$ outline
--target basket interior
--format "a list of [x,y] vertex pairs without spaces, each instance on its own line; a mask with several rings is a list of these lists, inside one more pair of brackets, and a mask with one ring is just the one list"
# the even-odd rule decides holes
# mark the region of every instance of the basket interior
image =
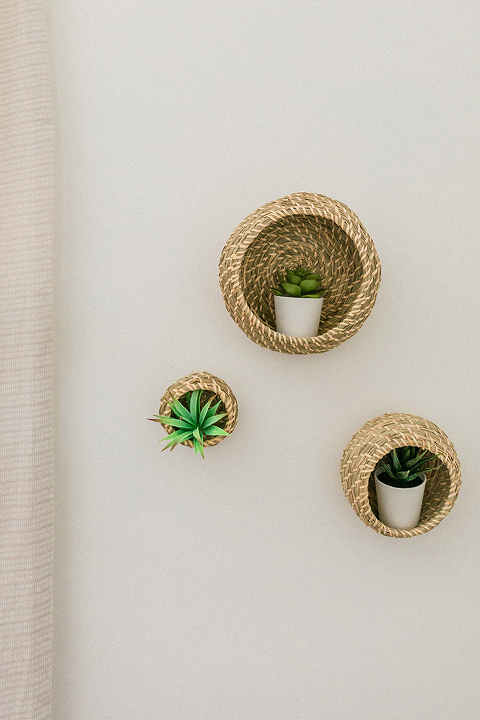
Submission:
[[[426,483],[419,524],[430,520],[436,516],[444,507],[447,501],[451,485],[451,480],[449,472],[447,468],[441,460],[432,453],[429,452],[425,457],[430,460],[429,467],[433,468],[431,471],[426,473]],[[375,517],[379,520],[374,476],[374,472],[372,472],[369,479],[368,490],[368,497],[370,506]],[[381,461],[379,461],[375,468],[379,465]]]
[[246,302],[253,313],[266,325],[275,331],[274,298],[270,288],[278,286],[278,274],[283,275],[287,269],[302,265],[320,274],[323,287],[327,287],[318,334],[321,335],[339,324],[349,312],[360,290],[362,279],[362,263],[358,252],[352,240],[346,232],[332,221],[318,216],[300,216],[292,215],[276,221],[262,230],[250,244],[243,257],[240,273],[240,282]]
[[[226,408],[218,393],[206,389],[202,389],[202,393],[200,399],[200,406],[202,409],[211,397],[217,398],[211,403],[214,405],[220,400],[220,404],[217,413],[225,413],[225,416],[215,423],[220,428],[225,428],[226,422],[228,417],[226,413]],[[205,446],[218,443],[219,437],[223,438],[225,436],[212,436],[205,440]],[[176,430],[172,427],[163,425],[166,427],[168,433],[170,434]],[[192,447],[193,443],[189,440],[182,443],[181,444]],[[185,395],[181,395],[178,399],[184,404],[184,399]],[[165,414],[169,416],[171,415],[171,410],[169,406]]]

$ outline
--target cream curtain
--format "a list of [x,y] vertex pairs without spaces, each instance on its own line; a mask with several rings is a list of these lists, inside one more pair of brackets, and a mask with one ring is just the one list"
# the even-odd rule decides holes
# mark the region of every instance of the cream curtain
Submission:
[[0,720],[37,720],[51,718],[53,501],[52,414],[52,210],[53,129],[43,0],[0,0],[0,364],[0,574]]

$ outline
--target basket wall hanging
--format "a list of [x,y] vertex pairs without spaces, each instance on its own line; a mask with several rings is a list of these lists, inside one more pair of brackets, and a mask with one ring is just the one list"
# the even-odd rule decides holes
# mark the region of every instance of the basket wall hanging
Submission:
[[[357,515],[369,526],[381,534],[394,537],[411,537],[425,533],[436,527],[452,508],[458,495],[461,481],[459,460],[452,444],[443,431],[433,423],[428,420],[409,414],[394,413],[383,415],[367,422],[351,439],[344,451],[340,469],[343,488],[347,498]],[[378,518],[375,488],[373,474],[381,459],[390,451],[405,446],[412,446],[424,449],[437,456],[431,463],[434,469],[428,473],[419,524],[413,530],[397,530],[384,525]]]
[[[322,195],[309,193],[296,193],[267,204],[253,212],[235,230],[222,251],[219,268],[220,283],[225,304],[230,315],[249,338],[263,347],[283,353],[302,354],[320,353],[332,349],[355,334],[363,324],[373,308],[380,283],[380,263],[373,242],[356,215],[344,204]],[[278,274],[299,265],[312,268],[324,278],[327,289],[318,335],[308,338],[292,337],[276,332],[273,295],[270,288],[276,284]]]
[[[212,397],[216,395],[221,402],[218,412],[227,414],[218,424],[230,435],[236,426],[238,415],[238,407],[236,399],[230,387],[221,379],[207,372],[197,372],[180,379],[167,388],[160,402],[159,415],[171,416],[171,409],[168,402],[183,397],[188,391],[203,390],[202,397],[202,405]],[[214,446],[223,440],[226,436],[215,436],[204,440],[204,447]],[[161,424],[169,435],[177,429],[163,422]],[[190,439],[179,444],[193,448],[193,444]]]

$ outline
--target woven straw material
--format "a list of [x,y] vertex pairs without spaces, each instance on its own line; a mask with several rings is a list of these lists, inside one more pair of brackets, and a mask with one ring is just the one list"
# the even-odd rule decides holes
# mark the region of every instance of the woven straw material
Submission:
[[[343,454],[340,471],[345,494],[356,513],[365,523],[381,534],[396,537],[411,537],[425,533],[436,527],[452,508],[457,498],[461,482],[460,465],[454,447],[443,431],[433,423],[423,418],[407,414],[393,413],[383,415],[368,422],[355,434],[348,444]],[[374,478],[373,474],[381,459],[392,450],[405,446],[414,446],[427,450],[438,457],[430,461],[429,466],[434,468],[431,472],[427,472],[427,480],[420,518],[418,526],[411,530],[397,530],[384,525],[378,518]]]
[[[189,375],[178,380],[167,389],[160,402],[159,415],[171,415],[171,409],[167,402],[183,397],[187,392],[202,389],[202,399],[206,400],[216,394],[225,407],[219,406],[219,412],[226,412],[226,417],[221,420],[219,424],[227,433],[232,433],[236,425],[238,416],[238,406],[235,396],[227,384],[219,378],[207,372],[202,372]],[[204,440],[204,447],[214,446],[223,440],[225,436],[216,436]],[[176,429],[169,425],[161,423],[169,435]],[[193,442],[190,440],[180,443],[193,448]]]
[[[380,281],[380,263],[373,242],[355,214],[345,204],[321,195],[308,193],[296,193],[267,204],[255,211],[238,226],[223,249],[219,267],[220,284],[227,309],[231,316],[248,337],[263,347],[280,352],[294,354],[320,353],[330,350],[356,333],[365,321],[374,305]],[[328,292],[324,301],[318,335],[311,338],[290,337],[276,332],[273,294],[270,289],[278,285],[278,275],[297,265],[303,265],[319,273]]]

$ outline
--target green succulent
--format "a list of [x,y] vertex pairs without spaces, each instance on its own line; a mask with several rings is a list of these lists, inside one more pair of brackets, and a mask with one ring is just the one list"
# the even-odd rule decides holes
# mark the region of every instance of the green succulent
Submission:
[[326,291],[321,288],[320,279],[320,275],[300,266],[293,269],[288,269],[284,277],[279,276],[279,286],[271,289],[274,295],[288,297],[320,298],[324,296]]
[[380,466],[385,473],[392,479],[400,483],[407,484],[418,478],[423,473],[434,468],[427,468],[424,466],[437,456],[424,457],[429,453],[426,449],[422,453],[419,447],[404,446],[398,449],[392,449],[382,460]]
[[168,444],[162,449],[164,450],[170,447],[171,451],[178,444],[188,440],[192,440],[196,455],[198,451],[204,458],[204,441],[210,437],[225,436],[230,434],[215,423],[225,417],[226,413],[217,413],[221,400],[212,406],[213,396],[202,405],[202,389],[187,393],[179,399],[167,401],[171,409],[171,415],[157,415],[149,420],[169,425],[177,429],[159,442],[169,440]]

